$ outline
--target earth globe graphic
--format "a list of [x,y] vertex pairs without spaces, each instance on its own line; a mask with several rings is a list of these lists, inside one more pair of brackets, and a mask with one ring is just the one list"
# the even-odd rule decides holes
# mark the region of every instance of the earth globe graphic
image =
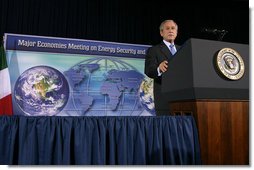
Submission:
[[82,116],[131,116],[152,115],[144,107],[140,100],[139,92],[140,86],[145,76],[141,73],[133,66],[127,62],[113,57],[101,56],[93,56],[92,58],[86,59],[74,65],[64,72],[70,87],[70,98],[67,105],[61,115]]
[[46,116],[44,115],[50,116],[55,115],[63,110],[68,100],[69,96],[69,88],[68,83],[66,79],[62,73],[55,69],[51,67],[45,66],[37,66],[30,68],[23,72],[18,78],[15,84],[14,91],[14,97],[17,104],[24,114],[30,116]]
[[143,80],[140,86],[139,91],[140,99],[141,103],[145,109],[153,115],[156,115],[155,110],[154,98],[153,91],[153,79],[147,78]]

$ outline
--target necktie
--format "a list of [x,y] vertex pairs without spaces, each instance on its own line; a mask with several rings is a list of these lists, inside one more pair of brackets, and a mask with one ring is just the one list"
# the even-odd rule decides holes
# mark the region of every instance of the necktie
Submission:
[[168,47],[170,47],[170,50],[173,56],[176,52],[176,49],[173,47],[176,45],[172,44]]

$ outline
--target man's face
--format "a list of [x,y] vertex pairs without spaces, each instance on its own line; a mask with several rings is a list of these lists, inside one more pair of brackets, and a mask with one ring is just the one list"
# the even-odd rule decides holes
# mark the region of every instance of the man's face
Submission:
[[177,36],[177,27],[175,23],[171,21],[169,21],[165,23],[163,28],[164,29],[160,31],[160,34],[163,38],[165,40],[172,43],[173,41],[174,43],[174,41]]

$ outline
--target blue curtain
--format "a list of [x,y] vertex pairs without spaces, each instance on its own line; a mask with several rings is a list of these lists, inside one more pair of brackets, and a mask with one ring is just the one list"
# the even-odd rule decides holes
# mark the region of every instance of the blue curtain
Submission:
[[195,122],[192,116],[169,116],[147,117],[46,117],[0,116],[0,164],[17,165],[73,165],[105,165],[109,164],[118,165],[160,165],[164,164],[179,165],[184,165],[201,164],[200,151],[196,126]]

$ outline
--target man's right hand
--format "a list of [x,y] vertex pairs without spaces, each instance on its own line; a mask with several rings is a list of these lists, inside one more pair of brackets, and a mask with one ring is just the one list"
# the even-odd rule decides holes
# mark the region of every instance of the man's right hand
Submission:
[[160,63],[159,67],[160,71],[164,73],[166,70],[167,72],[168,64],[167,66],[168,63],[165,59],[164,61]]

